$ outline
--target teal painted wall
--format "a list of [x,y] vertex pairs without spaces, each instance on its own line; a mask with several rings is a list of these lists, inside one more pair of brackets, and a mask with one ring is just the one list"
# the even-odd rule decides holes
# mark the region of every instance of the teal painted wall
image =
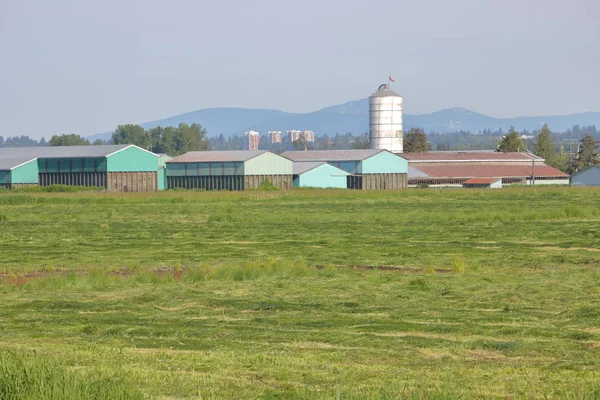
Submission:
[[60,159],[56,158],[39,158],[37,162],[40,173],[58,173],[87,172],[106,172],[107,168],[107,163],[105,158],[64,158]]
[[249,160],[244,163],[244,169],[243,173],[247,176],[252,175],[292,175],[293,167],[293,162],[290,160],[273,153],[268,152],[260,155]]
[[39,183],[39,172],[37,160],[33,160],[29,162],[11,170],[10,178],[11,180],[11,184],[35,184]]
[[162,155],[161,157],[160,155],[158,162],[158,168],[165,167],[167,161],[169,161],[173,159],[174,158],[167,155]]
[[192,162],[188,163],[173,163],[167,164],[167,176],[244,176],[244,164],[241,162],[215,162],[195,163]]
[[0,171],[0,185],[3,185],[8,184],[10,177],[10,171]]
[[298,176],[298,178],[294,180],[294,187],[307,187],[330,188],[347,188],[346,176],[350,175],[349,173],[331,165],[323,164]]
[[380,173],[408,173],[408,161],[405,159],[386,151],[383,151],[367,159],[362,162],[362,173],[364,174],[373,173],[371,174]]
[[344,170],[352,174],[358,174],[362,173],[362,163],[359,161],[328,161],[328,163],[339,168]]
[[157,189],[160,190],[166,190],[167,184],[167,179],[166,168],[164,167],[160,167],[157,173],[157,178],[158,180],[157,185]]
[[159,157],[157,155],[132,146],[108,156],[107,159],[107,172],[154,172],[158,170],[158,161]]

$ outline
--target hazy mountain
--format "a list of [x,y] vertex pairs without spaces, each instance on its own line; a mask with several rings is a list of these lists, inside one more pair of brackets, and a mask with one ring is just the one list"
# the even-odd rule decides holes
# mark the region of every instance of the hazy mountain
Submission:
[[[266,109],[218,108],[200,110],[142,124],[145,129],[157,126],[176,126],[180,123],[198,123],[207,129],[209,136],[216,136],[222,133],[226,136],[241,134],[250,129],[265,133],[270,130],[311,129],[317,134],[356,133],[367,132],[369,128],[368,113],[368,98],[324,108],[315,112],[299,114]],[[451,108],[427,114],[415,115],[404,114],[404,128],[421,127],[428,132],[442,133],[463,130],[476,133],[485,129],[496,130],[500,128],[507,130],[512,126],[519,130],[537,130],[546,122],[553,131],[560,132],[566,131],[576,125],[586,126],[593,125],[600,127],[600,112],[592,112],[559,116],[506,118],[504,119],[491,117],[463,108]],[[99,138],[105,140],[110,138],[110,132],[88,137],[92,141]]]

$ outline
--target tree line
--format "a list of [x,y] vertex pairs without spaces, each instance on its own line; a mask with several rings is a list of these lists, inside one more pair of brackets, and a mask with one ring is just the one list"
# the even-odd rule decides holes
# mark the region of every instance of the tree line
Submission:
[[[546,124],[539,131],[531,133],[527,131],[519,132],[512,126],[506,135],[501,128],[495,131],[485,130],[478,134],[462,131],[444,134],[434,133],[425,133],[423,129],[415,127],[404,134],[404,152],[418,152],[452,150],[494,150],[504,152],[530,151],[544,159],[548,165],[570,173],[574,173],[590,165],[600,164],[598,153],[598,138],[600,133],[595,126],[581,127],[577,125],[567,132],[553,133]],[[156,127],[147,130],[140,126],[131,124],[119,125],[112,134],[110,141],[97,140],[92,143],[87,139],[76,134],[54,135],[48,142],[43,138],[37,141],[26,136],[11,137],[5,138],[0,135],[0,147],[97,145],[108,144],[133,144],[156,153],[163,153],[175,156],[188,152],[214,149],[219,150],[239,150],[243,148],[243,136],[227,136],[221,135],[209,139],[205,129],[199,124],[181,124],[176,127]],[[259,148],[279,153],[288,150],[324,150],[347,149],[365,149],[370,147],[368,132],[357,135],[350,133],[316,136],[314,143],[303,140],[292,142],[284,135],[282,143],[271,143],[268,137],[261,135]],[[575,144],[576,150],[573,154],[565,152],[564,141],[573,137],[579,142]],[[523,141],[522,135],[535,136],[535,141]],[[569,140],[569,148],[574,144]]]
[[60,146],[82,146],[112,144],[132,144],[156,153],[162,153],[176,156],[191,151],[208,150],[212,149],[205,130],[200,124],[194,124],[190,125],[182,123],[177,127],[157,127],[146,130],[142,126],[131,124],[119,125],[112,134],[111,139],[107,141],[97,140],[92,143],[87,139],[77,134],[67,134],[53,135],[47,143],[44,137],[39,141],[31,139],[27,136],[23,136],[5,139],[0,135],[0,147]]

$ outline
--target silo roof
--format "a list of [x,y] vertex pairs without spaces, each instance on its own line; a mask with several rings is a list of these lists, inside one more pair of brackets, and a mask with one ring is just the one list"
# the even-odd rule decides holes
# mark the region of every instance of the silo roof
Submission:
[[281,154],[281,156],[285,157],[293,161],[321,161],[325,162],[332,161],[361,161],[371,157],[381,152],[388,151],[381,149],[358,149],[354,150],[322,150],[300,151],[288,151]]
[[171,160],[167,161],[167,164],[176,163],[199,162],[243,162],[268,152],[265,150],[250,150],[248,151],[194,151],[186,153]]
[[395,92],[389,89],[385,88],[386,89],[382,89],[374,93],[371,97],[403,97],[401,96]]

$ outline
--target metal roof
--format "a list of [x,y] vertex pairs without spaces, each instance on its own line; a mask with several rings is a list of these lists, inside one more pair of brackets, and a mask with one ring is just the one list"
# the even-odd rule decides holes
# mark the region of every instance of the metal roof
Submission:
[[321,161],[325,162],[332,161],[362,161],[386,150],[378,149],[359,149],[355,150],[322,150],[300,151],[290,151],[284,152],[280,155],[294,161]]
[[[40,158],[98,158],[105,157],[134,145],[90,145],[88,146],[58,146],[28,147],[0,148],[0,158],[27,158],[31,159]],[[146,151],[148,150],[140,149]]]
[[328,165],[333,168],[338,169],[341,175],[350,175],[350,173],[332,165],[325,162],[313,162],[307,161],[309,162],[293,162],[293,175],[300,175],[323,165]]
[[503,178],[472,178],[462,183],[465,184],[469,185],[470,184],[491,184],[496,182],[502,179]]
[[[417,168],[424,173],[430,178],[473,178],[478,177],[483,178],[494,177],[528,177],[532,175],[532,167],[527,165],[462,165],[437,163],[439,164],[421,165]],[[569,175],[561,171],[546,165],[535,164],[535,177],[569,177]],[[410,180],[414,178],[409,175]]]
[[409,166],[408,169],[408,178],[412,179],[415,178],[424,178],[428,177],[428,175],[422,171],[417,168]]
[[174,163],[201,162],[242,162],[247,161],[255,157],[268,152],[265,150],[252,150],[250,151],[195,151],[186,153],[171,160],[167,161],[167,164]]
[[35,158],[23,157],[16,157],[14,158],[0,158],[0,170],[5,171],[11,170],[19,166],[27,163],[31,161],[35,160]]
[[489,161],[507,162],[510,161],[544,161],[543,159],[531,153],[525,152],[518,152],[506,153],[490,151],[483,151],[479,152],[438,152],[416,153],[398,153],[397,155],[413,163],[418,162],[466,162]]
[[380,90],[379,90],[372,95],[371,97],[401,97],[400,95],[389,89],[385,88]]

